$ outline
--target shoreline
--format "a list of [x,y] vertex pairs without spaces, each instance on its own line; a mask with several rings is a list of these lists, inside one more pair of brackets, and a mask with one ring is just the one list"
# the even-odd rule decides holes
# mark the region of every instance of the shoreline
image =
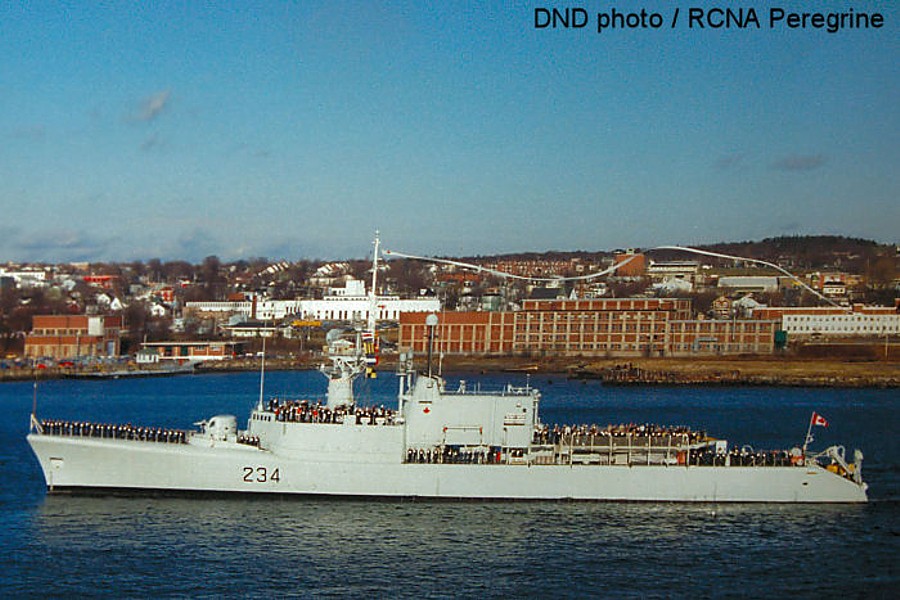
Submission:
[[[595,359],[579,357],[558,357],[534,359],[511,357],[444,357],[441,367],[445,373],[525,373],[547,375],[564,375],[570,378],[600,380],[606,385],[653,385],[688,386],[693,385],[823,387],[840,388],[900,388],[900,361],[823,358],[761,357],[674,359],[670,358]],[[34,369],[30,368],[0,370],[0,383],[6,382],[74,378],[71,369],[56,368]],[[254,359],[222,362],[209,362],[196,366],[192,374],[252,371],[260,370],[259,360]],[[316,369],[321,361],[317,359],[267,359],[266,370],[276,371]],[[132,369],[127,372],[111,373],[107,378],[180,376],[191,372],[163,372],[159,369]],[[396,363],[395,357],[389,356],[383,359],[378,372],[384,374],[393,373]],[[96,375],[92,379],[104,378]]]
[[900,364],[896,361],[859,360],[781,357],[753,357],[727,358],[705,357],[696,359],[652,358],[612,359],[556,358],[528,362],[523,359],[496,364],[484,363],[476,364],[470,359],[445,362],[445,370],[479,370],[483,372],[522,372],[567,374],[570,378],[602,380],[606,385],[655,385],[688,386],[693,385],[772,386],[852,388],[900,388]]

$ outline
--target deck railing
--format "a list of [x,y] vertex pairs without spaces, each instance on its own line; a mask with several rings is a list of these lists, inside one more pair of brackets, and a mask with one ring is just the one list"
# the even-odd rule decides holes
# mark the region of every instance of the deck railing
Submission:
[[52,420],[41,420],[39,423],[40,427],[35,429],[38,434],[73,437],[84,437],[104,439],[113,439],[165,443],[182,444],[186,443],[190,435],[188,431],[168,428],[135,426],[130,424],[109,424],[78,421]]

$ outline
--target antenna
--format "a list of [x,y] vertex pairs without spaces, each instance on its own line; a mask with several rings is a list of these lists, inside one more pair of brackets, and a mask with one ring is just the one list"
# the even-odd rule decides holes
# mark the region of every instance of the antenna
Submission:
[[369,313],[367,321],[367,329],[374,333],[376,326],[377,296],[376,294],[378,267],[379,250],[380,246],[379,232],[376,229],[374,241],[374,249],[372,265],[372,274],[371,287],[369,295]]
[[264,383],[265,371],[266,349],[266,339],[265,332],[262,332],[262,354],[261,361],[260,380],[259,403],[259,408],[262,409],[264,400]]
[[432,360],[433,352],[434,330],[439,322],[438,315],[431,313],[426,318],[425,323],[428,328],[427,368],[427,373],[430,378],[432,375]]

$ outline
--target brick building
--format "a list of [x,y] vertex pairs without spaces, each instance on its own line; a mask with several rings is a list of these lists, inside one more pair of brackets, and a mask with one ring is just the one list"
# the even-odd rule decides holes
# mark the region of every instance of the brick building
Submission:
[[118,356],[120,351],[120,341],[122,330],[122,316],[54,315],[35,315],[33,319],[32,331],[27,335],[25,343],[25,357],[51,357],[58,360],[67,358],[82,357]]
[[[435,331],[435,351],[453,355],[486,354],[505,355],[514,353],[515,312],[474,311],[468,312],[451,312],[439,313],[439,323]],[[425,323],[427,313],[405,313],[400,315],[400,345],[418,353],[427,352],[428,329]]]
[[646,255],[639,253],[635,253],[631,250],[618,254],[614,255],[614,265],[626,263],[614,272],[614,276],[623,277],[641,277],[646,274],[647,262]]
[[[435,331],[435,351],[453,355],[602,356],[688,356],[702,354],[773,353],[777,321],[715,320],[691,320],[691,301],[686,299],[624,298],[619,299],[565,300],[525,300],[521,312],[447,312],[439,314],[439,323]],[[420,353],[426,351],[428,334],[424,314],[404,314],[400,320],[400,346]]]
[[669,322],[665,338],[665,355],[670,356],[688,356],[700,354],[770,354],[774,351],[775,331],[779,329],[779,321],[765,320],[708,320],[674,320]]

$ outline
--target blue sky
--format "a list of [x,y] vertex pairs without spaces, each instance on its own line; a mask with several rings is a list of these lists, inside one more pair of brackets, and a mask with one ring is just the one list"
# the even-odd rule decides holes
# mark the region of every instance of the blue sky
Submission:
[[755,2],[762,29],[677,29],[604,31],[534,29],[535,6],[583,6],[592,14],[609,8],[658,10],[669,19],[674,7],[717,6],[714,2],[642,2],[335,2],[145,3],[0,4],[0,239],[0,260],[36,261],[224,258],[333,258],[366,256],[374,230],[379,228],[385,247],[415,254],[468,255],[523,251],[588,250],[755,239],[780,235],[828,233],[897,242],[900,229],[900,34],[900,10],[895,2],[849,1],[855,12],[883,12],[884,28],[833,33],[768,28],[764,13],[771,5],[800,10],[845,3]]

